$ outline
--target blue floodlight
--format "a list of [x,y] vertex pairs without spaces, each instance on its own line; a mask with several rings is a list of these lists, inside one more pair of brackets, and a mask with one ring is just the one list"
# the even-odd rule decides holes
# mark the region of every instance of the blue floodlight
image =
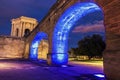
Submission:
[[94,74],[94,76],[101,78],[105,78],[105,75],[103,74]]
[[65,65],[61,65],[61,67],[65,67],[64,68],[69,66]]
[[[54,55],[54,59],[53,62],[57,62],[54,64],[61,64],[63,62],[64,62],[63,64],[67,64],[67,62],[68,58],[62,58],[67,56],[63,56],[69,52],[67,52],[68,50],[68,35],[71,28],[75,23],[77,21],[84,16],[89,13],[93,12],[97,10],[101,10],[95,3],[89,2],[81,3],[79,2],[75,4],[66,10],[61,16],[56,24],[53,35],[53,39],[52,43],[53,43],[52,53],[54,53],[55,57]],[[59,56],[59,53],[63,53],[61,54]]]
[[35,60],[39,59],[38,58],[38,48],[39,44],[42,39],[47,39],[47,37],[48,37],[46,33],[42,32],[38,32],[34,38],[31,44],[30,51],[30,59]]

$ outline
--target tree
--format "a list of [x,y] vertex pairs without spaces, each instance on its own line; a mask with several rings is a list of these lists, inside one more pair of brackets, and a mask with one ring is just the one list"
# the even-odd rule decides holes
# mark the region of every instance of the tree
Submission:
[[90,37],[91,36],[87,36],[83,39],[78,42],[78,49],[80,52],[79,53],[83,55],[87,55],[89,58],[90,59],[96,56],[102,57],[102,52],[104,51],[105,47],[105,43],[102,38],[99,34],[94,34],[94,35]]

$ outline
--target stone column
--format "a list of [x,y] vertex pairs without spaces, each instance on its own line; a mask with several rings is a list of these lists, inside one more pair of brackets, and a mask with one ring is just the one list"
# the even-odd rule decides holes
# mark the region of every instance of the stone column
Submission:
[[23,22],[20,22],[21,32],[20,30],[21,34],[20,32],[20,37],[23,37],[22,32],[23,34]]
[[33,22],[32,26],[33,30],[35,28],[34,24]]
[[25,26],[25,22],[23,22],[23,25],[22,36],[24,36]]
[[16,27],[15,29],[16,24],[14,22],[13,27],[13,36],[15,36],[15,31]]
[[32,31],[33,30],[32,23],[30,23],[30,31]]
[[31,23],[31,32],[34,28],[33,23]]
[[13,36],[13,31],[14,27],[13,29],[14,25],[12,22],[11,32],[11,36]]

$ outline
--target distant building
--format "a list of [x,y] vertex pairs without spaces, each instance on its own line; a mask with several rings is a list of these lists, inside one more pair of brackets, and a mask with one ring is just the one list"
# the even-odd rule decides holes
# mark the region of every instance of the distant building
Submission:
[[27,35],[35,28],[38,23],[36,19],[28,17],[22,16],[19,18],[14,19],[10,20],[12,21],[12,23],[11,36],[18,37],[22,37]]

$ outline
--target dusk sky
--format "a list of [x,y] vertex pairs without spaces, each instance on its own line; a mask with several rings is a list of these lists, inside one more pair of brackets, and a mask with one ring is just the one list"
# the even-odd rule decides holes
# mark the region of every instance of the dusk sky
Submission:
[[25,16],[35,18],[39,21],[38,22],[46,15],[50,8],[56,1],[57,0],[36,0],[38,1],[34,0],[0,0],[0,35],[10,35],[11,27],[11,19],[20,17],[21,16]]
[[[43,18],[48,12],[50,8],[56,1],[57,0],[36,0],[38,1],[32,0],[9,0],[11,1],[5,0],[0,0],[0,35],[10,35],[11,29],[11,19],[20,17],[21,16],[25,16],[35,18],[40,22]],[[77,42],[81,39],[85,37],[83,36],[90,35],[91,35],[95,33],[102,35],[104,37],[105,37],[104,34],[105,32],[103,24],[103,15],[101,11],[98,11],[91,13],[84,16],[83,18],[76,22],[76,23],[71,30],[69,37],[69,43],[72,43],[68,45],[70,46],[68,47],[75,47],[77,46]]]
[[91,13],[90,13],[86,15],[76,22],[76,23],[71,30],[69,36],[69,48],[73,47],[77,47],[77,45],[78,41],[79,41],[85,37],[86,36],[90,36],[94,34],[100,34],[103,38],[105,41],[105,28],[103,24],[103,17],[104,19],[102,11],[96,11]]

